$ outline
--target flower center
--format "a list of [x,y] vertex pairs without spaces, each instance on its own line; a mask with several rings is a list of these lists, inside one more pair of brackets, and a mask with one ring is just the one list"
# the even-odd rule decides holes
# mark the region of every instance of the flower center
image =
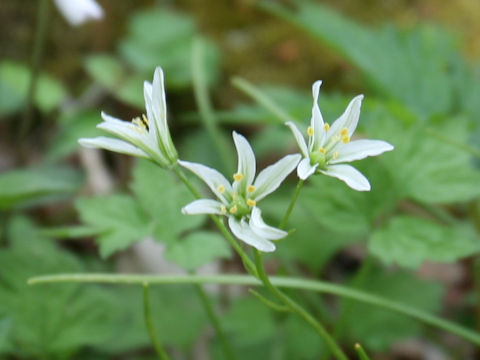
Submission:
[[238,219],[240,219],[244,216],[249,215],[251,212],[252,207],[256,206],[256,201],[252,199],[237,195],[233,197],[233,199],[228,206],[225,207],[225,212],[234,216]]
[[146,117],[143,113],[141,117],[136,117],[132,119],[132,123],[137,126],[138,130],[142,131],[147,130],[148,132],[149,128],[149,122],[147,117]]
[[[350,141],[350,137],[347,128],[342,128],[337,134],[330,136],[327,140],[324,145],[310,152],[310,163],[313,167],[313,165],[318,164],[318,169],[326,169],[326,167],[331,160],[335,160],[338,158],[339,154],[337,150],[337,145],[346,144]],[[329,126],[326,122],[324,128],[327,132],[330,128]],[[307,133],[311,136],[308,130]]]

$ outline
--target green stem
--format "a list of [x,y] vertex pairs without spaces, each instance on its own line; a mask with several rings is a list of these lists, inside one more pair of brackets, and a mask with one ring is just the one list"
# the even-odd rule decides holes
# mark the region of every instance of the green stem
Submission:
[[150,338],[159,358],[162,360],[168,360],[170,359],[159,340],[156,334],[152,320],[151,315],[150,301],[149,292],[149,287],[148,283],[143,283],[144,292],[143,294],[144,310],[144,314],[145,322]]
[[288,208],[279,226],[280,229],[284,229],[297,200],[304,183],[304,180],[299,180],[296,187],[295,192],[291,200]]
[[217,125],[214,112],[208,96],[208,85],[206,76],[204,60],[205,48],[203,40],[199,38],[196,38],[193,43],[191,64],[193,85],[194,95],[199,109],[200,117],[211,141],[217,149],[217,153],[219,154],[225,171],[229,172],[233,172],[232,163],[230,160],[230,156],[232,152],[223,135]]
[[366,353],[361,345],[357,343],[354,347],[360,360],[370,360],[369,356]]
[[49,4],[50,0],[41,0],[38,5],[37,22],[35,32],[35,37],[33,47],[33,53],[30,71],[30,79],[22,121],[20,124],[19,133],[19,139],[22,143],[31,126],[33,107],[33,103],[36,92],[38,76],[39,70],[44,48],[48,23]]
[[208,296],[200,284],[193,284],[197,293],[212,324],[215,329],[216,333],[218,337],[223,351],[226,359],[234,360],[236,358],[222,328],[219,320],[215,312],[211,302]]
[[295,122],[295,119],[282,109],[277,103],[258,88],[246,80],[238,77],[232,78],[232,84],[236,87],[255,100],[259,104],[269,111],[279,119],[282,123],[292,121],[290,122]]
[[[222,234],[229,242],[237,253],[239,254],[246,269],[252,275],[256,276],[256,267],[252,261],[235,240],[228,230],[223,222],[218,217],[214,215],[209,216],[216,225]],[[197,199],[201,198],[201,195],[191,183],[180,168],[177,166],[172,169],[194,196]]]
[[316,331],[325,342],[331,351],[338,360],[348,360],[346,355],[326,329],[308,312],[296,302],[273,285],[265,271],[262,258],[262,253],[255,249],[255,254],[257,270],[259,277],[262,281],[265,287],[270,291],[288,307],[291,311],[299,316]]
[[[362,291],[322,281],[299,278],[271,276],[269,279],[273,285],[278,287],[298,289],[326,293],[351,299],[399,313],[443,330],[450,332],[475,344],[480,346],[480,334],[476,332],[410,306]],[[28,280],[29,285],[61,282],[127,284],[202,284],[209,283],[234,285],[257,286],[262,285],[261,281],[252,276],[246,275],[212,275],[208,276],[190,275],[130,275],[108,274],[78,274],[61,274],[33,277]]]

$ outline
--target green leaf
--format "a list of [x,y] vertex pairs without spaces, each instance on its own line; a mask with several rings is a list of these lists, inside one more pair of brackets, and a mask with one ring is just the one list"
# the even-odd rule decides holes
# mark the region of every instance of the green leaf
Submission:
[[301,319],[295,316],[289,316],[284,323],[286,334],[285,338],[286,346],[286,359],[309,359],[320,358],[320,356],[325,350],[324,342],[320,339],[317,333]]
[[[350,301],[344,301],[343,306],[346,318],[344,328],[351,342],[360,342],[368,348],[377,351],[387,350],[396,342],[410,338],[418,338],[421,330],[420,324],[400,315],[368,305]],[[363,286],[355,286],[365,291],[410,305],[420,310],[432,313],[439,310],[443,293],[442,288],[439,284],[420,280],[405,272],[387,272],[374,267],[368,272],[363,280]]]
[[309,1],[295,2],[295,10],[271,1],[260,3],[260,7],[288,21],[307,32],[341,54],[360,69],[372,84],[380,93],[396,99],[407,105],[418,114],[426,115],[449,112],[453,104],[453,77],[449,70],[452,60],[452,54],[456,52],[458,47],[444,31],[430,26],[425,26],[406,32],[387,26],[381,29],[371,29],[354,22],[322,5]]
[[81,184],[81,177],[79,173],[71,168],[56,166],[54,167],[35,168],[19,170],[11,170],[0,175],[0,209],[8,209],[20,205],[29,205],[51,199],[54,197],[63,196],[70,194],[77,190]]
[[405,215],[396,217],[373,233],[369,241],[369,249],[371,253],[377,256],[386,264],[396,263],[402,266],[410,268],[417,268],[425,261],[431,261],[447,263],[451,263],[461,258],[475,254],[480,251],[480,243],[478,237],[473,229],[466,225],[459,225],[443,226],[424,219]]
[[209,263],[218,258],[231,258],[231,250],[225,239],[217,233],[204,231],[198,231],[188,235],[179,241],[173,243],[168,246],[165,256],[167,259],[175,262],[180,266],[188,270],[194,270],[201,266]]
[[[30,79],[30,72],[29,68],[20,64],[10,61],[0,62],[0,115],[6,115],[14,113],[20,110],[24,104],[27,96]],[[34,104],[42,111],[47,112],[57,108],[67,95],[67,92],[61,83],[51,76],[44,74],[40,74],[38,79],[37,90],[34,100]]]
[[49,145],[47,153],[47,160],[50,162],[55,162],[75,152],[80,146],[78,143],[78,139],[82,137],[94,137],[106,134],[95,127],[101,120],[100,113],[97,111],[83,111],[81,112],[68,115],[64,117],[62,126],[58,132],[55,135]]
[[111,195],[91,198],[81,198],[76,201],[75,205],[81,219],[85,224],[102,234],[96,239],[100,248],[100,253],[102,257],[106,257],[119,250],[123,250],[135,242],[141,240],[152,232],[152,227],[150,222],[143,211],[139,206],[135,199],[127,195]]
[[189,216],[181,214],[181,208],[195,199],[182,184],[178,183],[172,173],[162,169],[150,161],[139,160],[133,172],[133,182],[131,186],[140,207],[144,213],[148,215],[151,222],[153,222],[153,234],[157,240],[167,244],[171,243],[177,240],[182,233],[193,229],[202,224],[205,220],[205,216]]
[[116,58],[110,55],[99,54],[88,57],[85,61],[84,66],[89,75],[121,101],[125,102],[133,106],[140,108],[144,108],[143,85],[144,78],[138,74],[130,74],[125,66]]
[[225,327],[226,331],[232,333],[232,338],[236,344],[244,346],[249,346],[257,344],[267,340],[271,339],[275,331],[275,327],[271,311],[264,305],[255,298],[249,297],[247,298],[240,298],[235,301],[222,319]]

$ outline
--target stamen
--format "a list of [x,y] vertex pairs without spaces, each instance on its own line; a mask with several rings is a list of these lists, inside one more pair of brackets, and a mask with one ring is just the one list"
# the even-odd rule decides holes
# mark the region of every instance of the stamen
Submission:
[[307,129],[307,133],[309,136],[313,136],[314,135],[314,131],[312,127],[310,125]]
[[221,208],[221,212],[224,216],[227,212],[227,210],[225,205],[221,205],[220,210]]
[[338,159],[339,153],[338,155],[338,151],[335,151],[333,155],[333,160],[334,160]]
[[346,135],[342,137],[342,142],[345,144],[349,142],[350,141],[350,137],[347,135]]
[[342,128],[340,132],[340,134],[343,138],[344,137],[348,135],[348,129],[346,128]]
[[148,119],[145,114],[142,114],[142,121],[147,128],[149,123]]
[[237,205],[235,205],[229,209],[229,211],[231,214],[235,214],[238,210]]
[[324,130],[327,131],[330,129],[330,125],[327,123],[325,123],[324,126]]
[[318,150],[320,153],[325,154],[326,153],[326,149],[322,147],[321,146]]
[[225,187],[223,185],[219,185],[217,188],[218,192],[221,194],[223,194],[225,191]]
[[237,173],[233,175],[233,179],[238,182],[239,180],[240,182],[243,178],[243,174],[241,173]]
[[254,187],[256,186],[250,185],[247,187],[247,192],[251,193],[255,191],[256,188]]
[[252,206],[250,207],[254,207],[256,205],[256,201],[252,200],[253,199],[248,199],[247,201],[247,205]]

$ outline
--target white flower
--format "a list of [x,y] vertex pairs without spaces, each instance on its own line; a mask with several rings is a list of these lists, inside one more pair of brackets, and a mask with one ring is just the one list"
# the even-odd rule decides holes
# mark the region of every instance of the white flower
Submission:
[[94,0],[54,0],[56,5],[60,11],[66,19],[71,25],[76,26],[80,25],[90,20],[97,20],[102,18],[104,14],[102,9],[98,3]]
[[352,188],[359,191],[370,191],[370,182],[357,170],[353,166],[341,164],[371,156],[375,156],[387,151],[391,151],[394,147],[387,142],[379,140],[360,140],[350,141],[358,123],[363,95],[358,95],[350,102],[345,111],[331,126],[324,122],[318,104],[318,96],[322,81],[316,81],[312,87],[314,101],[312,113],[311,123],[307,130],[308,138],[308,146],[303,136],[294,123],[290,122],[285,123],[290,128],[303,155],[303,158],[298,165],[297,172],[300,179],[304,180],[316,172],[337,178],[343,181]]
[[79,143],[87,147],[102,148],[113,151],[146,158],[153,160],[163,167],[167,168],[172,166],[176,163],[178,156],[170,135],[166,117],[167,117],[163,72],[161,68],[157,67],[154,74],[153,83],[144,82],[144,95],[147,115],[135,118],[130,122],[119,120],[102,112],[101,116],[105,120],[96,126],[118,137],[119,139],[107,137],[87,138],[80,139]]
[[301,158],[300,154],[288,155],[261,171],[255,179],[256,167],[256,160],[251,146],[243,136],[233,132],[233,137],[238,155],[238,170],[233,176],[233,185],[223,175],[216,170],[200,164],[179,160],[178,163],[191,171],[203,180],[217,197],[219,201],[208,199],[196,200],[182,208],[182,214],[214,214],[228,216],[229,226],[233,234],[241,240],[263,252],[270,252],[275,250],[275,245],[270,241],[280,239],[286,236],[287,232],[270,226],[264,223],[261,216],[261,212],[257,205],[260,200],[278,188],[283,180],[294,170]]

